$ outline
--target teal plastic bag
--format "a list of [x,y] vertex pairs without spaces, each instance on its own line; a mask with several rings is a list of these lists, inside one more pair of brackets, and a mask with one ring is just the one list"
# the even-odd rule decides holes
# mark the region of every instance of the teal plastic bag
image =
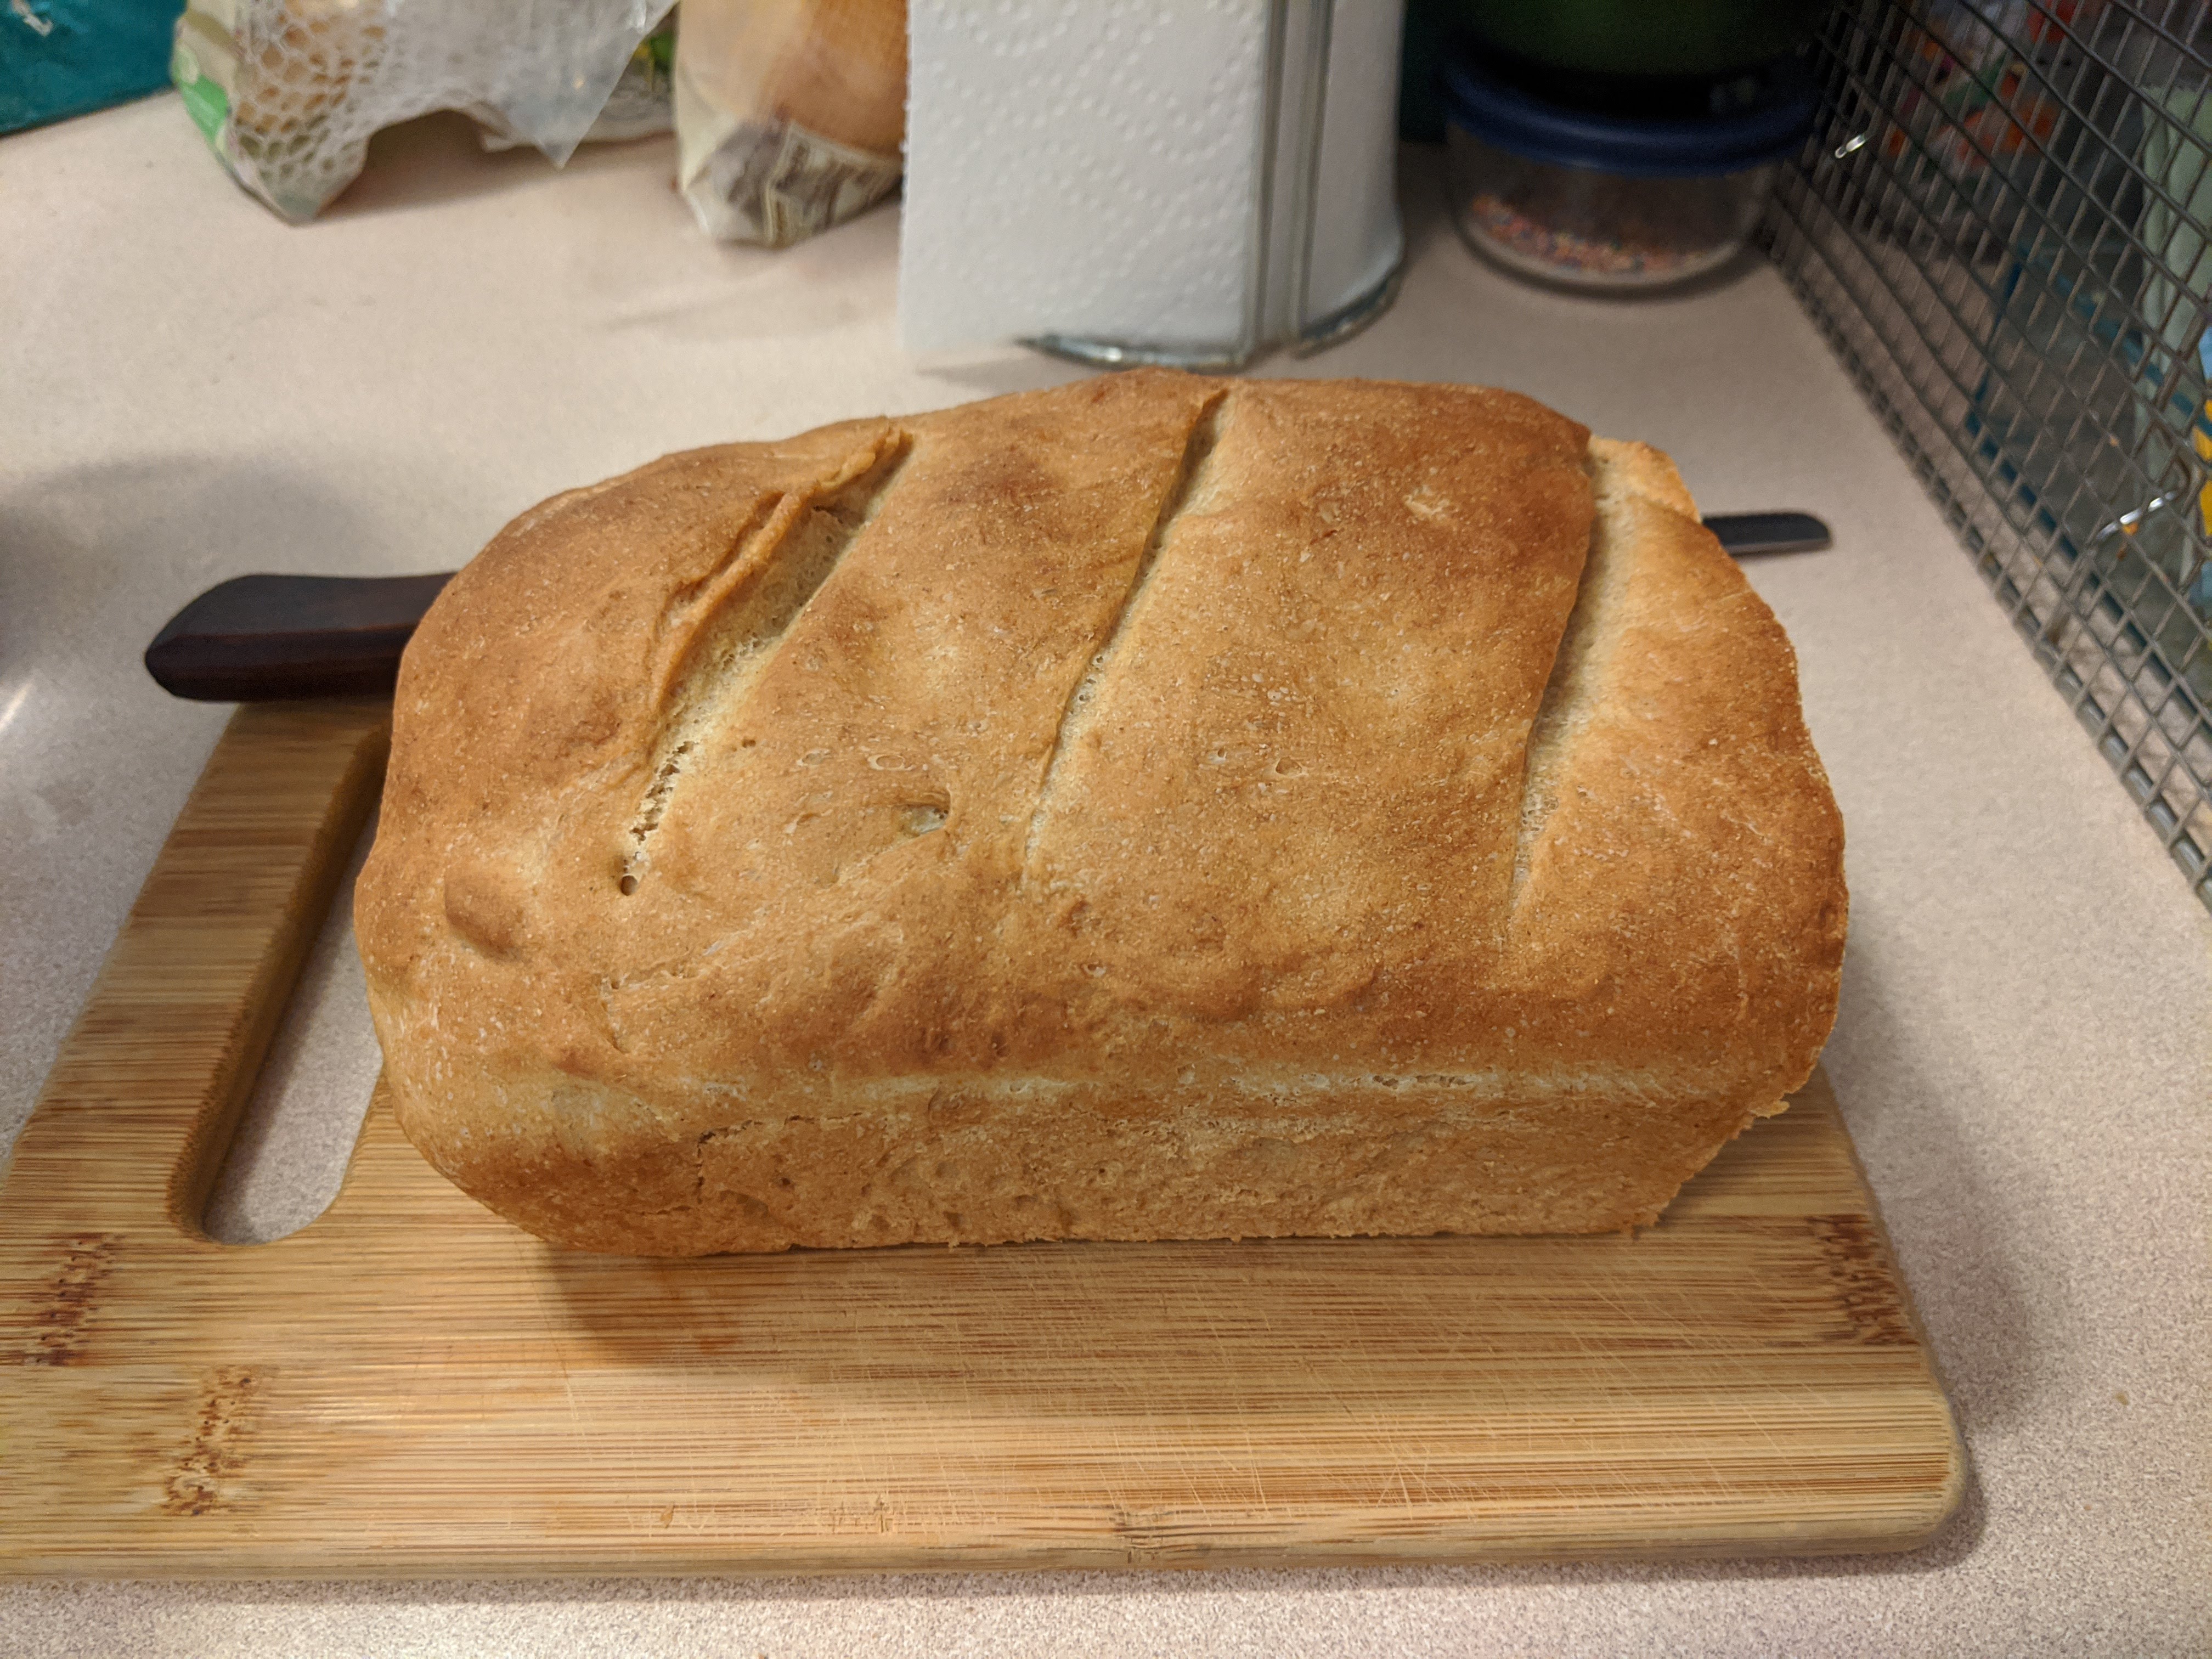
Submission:
[[0,134],[43,125],[146,95],[167,87],[172,35],[184,0],[0,0]]

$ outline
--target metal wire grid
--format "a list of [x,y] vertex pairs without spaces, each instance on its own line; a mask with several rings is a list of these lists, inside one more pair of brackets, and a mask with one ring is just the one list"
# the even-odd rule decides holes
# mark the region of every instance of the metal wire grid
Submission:
[[2207,410],[2207,295],[2212,293],[2212,0],[1845,0],[1815,51],[1825,102],[1821,131],[1778,185],[1765,229],[1771,250],[1806,307],[1869,397],[2018,627],[2209,908],[2212,902],[2212,416]]

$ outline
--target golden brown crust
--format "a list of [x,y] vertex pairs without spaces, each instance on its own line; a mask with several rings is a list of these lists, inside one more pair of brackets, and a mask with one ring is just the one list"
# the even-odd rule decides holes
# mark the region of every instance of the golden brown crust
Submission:
[[951,1239],[1595,1230],[1648,1219],[1722,1142],[1806,1077],[1832,1017],[1844,930],[1840,823],[1802,721],[1789,643],[1708,533],[1663,455],[1601,440],[1524,398],[1478,389],[1348,382],[1231,382],[1152,372],[667,459],[518,520],[446,591],[406,653],[383,828],[361,884],[356,923],[402,1124],[435,1164],[489,1205],[548,1237],[593,1248],[670,1253]]

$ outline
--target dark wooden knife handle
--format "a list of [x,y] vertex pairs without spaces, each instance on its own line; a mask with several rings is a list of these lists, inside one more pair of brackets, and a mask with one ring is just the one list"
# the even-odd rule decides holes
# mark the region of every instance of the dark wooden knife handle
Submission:
[[144,663],[155,682],[179,697],[207,701],[243,702],[388,694],[394,686],[402,650],[452,573],[373,578],[250,574],[224,581],[190,602],[161,629],[145,652]]
[[[422,575],[374,578],[252,574],[226,580],[192,600],[162,629],[145,653],[146,667],[158,684],[177,696],[205,701],[262,701],[388,694],[394,686],[401,653],[425,611],[450,578],[450,572]],[[1730,554],[1738,556],[1817,550],[1830,545],[1828,526],[1810,514],[1781,513],[1711,516],[1705,521]]]

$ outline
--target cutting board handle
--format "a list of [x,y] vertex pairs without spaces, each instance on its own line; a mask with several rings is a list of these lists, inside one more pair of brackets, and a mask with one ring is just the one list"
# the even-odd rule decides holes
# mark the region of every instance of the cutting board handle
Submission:
[[8,1227],[36,1226],[40,1218],[13,1212],[32,1194],[82,1232],[116,1236],[167,1225],[211,1245],[201,1220],[223,1156],[334,890],[379,793],[389,746],[390,702],[383,700],[241,706],[226,727],[145,882],[15,1149]]

